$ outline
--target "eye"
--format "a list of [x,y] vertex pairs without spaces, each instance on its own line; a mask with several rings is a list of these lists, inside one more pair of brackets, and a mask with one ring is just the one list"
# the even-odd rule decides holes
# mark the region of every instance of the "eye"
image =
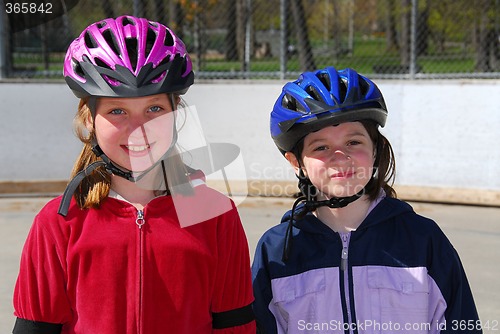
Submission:
[[153,106],[149,108],[148,111],[148,112],[157,113],[162,112],[164,109],[162,107],[158,106]]
[[321,146],[316,147],[312,150],[315,151],[324,151],[328,149],[329,148],[325,145],[321,145]]
[[118,109],[113,109],[108,113],[114,115],[118,115],[125,114],[124,110],[122,109],[120,109],[116,108]]
[[347,145],[350,146],[354,146],[362,144],[361,141],[356,140],[352,140],[348,142]]

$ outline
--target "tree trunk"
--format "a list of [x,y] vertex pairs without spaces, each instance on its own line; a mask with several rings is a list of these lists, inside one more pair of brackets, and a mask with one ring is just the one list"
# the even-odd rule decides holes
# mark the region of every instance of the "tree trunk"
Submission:
[[316,69],[312,49],[308,35],[308,31],[306,22],[304,9],[301,0],[290,0],[293,17],[294,21],[297,40],[298,52],[299,60],[301,71],[311,71]]
[[478,3],[480,10],[478,17],[479,21],[477,31],[476,67],[475,65],[476,71],[483,72],[488,72],[492,70],[494,66],[490,65],[490,50],[494,48],[496,43],[498,43],[494,35],[490,31],[493,24],[488,16],[488,12],[494,5],[493,0],[483,0]]
[[[184,19],[184,12],[182,8],[177,0],[169,0],[168,5],[168,10],[169,16],[167,22],[168,27],[181,39],[184,40],[183,28],[182,30]],[[191,46],[187,45],[185,46],[189,48]]]
[[341,36],[341,31],[339,21],[340,23],[339,15],[340,11],[339,9],[339,5],[337,1],[333,1],[333,9],[332,30],[332,35],[334,44],[334,48],[333,53],[335,58],[336,58],[342,53]]
[[411,0],[402,0],[401,2],[402,6],[401,11],[401,35],[400,46],[401,44],[400,53],[400,58],[402,67],[404,68],[410,65],[410,57],[411,35]]
[[245,59],[245,40],[246,6],[246,0],[234,0],[236,3],[236,18],[237,16],[236,23],[236,37],[237,53],[238,59],[241,63],[243,69],[245,65],[244,63]]
[[426,6],[422,11],[418,13],[417,21],[416,46],[416,55],[421,56],[426,55],[428,52],[429,43],[428,43],[430,32],[428,21],[430,9],[429,7],[429,3],[427,0]]
[[113,18],[115,17],[115,13],[112,5],[112,1],[110,0],[103,0],[101,4],[102,4],[102,7],[105,17],[109,18]]
[[154,0],[154,7],[155,9],[153,10],[154,14],[156,17],[155,18],[157,21],[162,23],[167,22],[167,17],[166,17],[164,1],[160,0]]
[[395,1],[391,0],[386,0],[386,7],[385,5],[386,13],[385,31],[386,33],[386,48],[388,51],[395,50],[399,50],[399,44],[397,38],[396,26],[395,17]]
[[199,10],[202,8],[205,8],[204,0],[196,0],[196,3],[193,26],[194,37],[195,61],[195,69],[198,71],[202,71],[204,66],[203,62],[205,53],[206,46],[205,25],[205,18],[203,10]]
[[227,15],[225,16],[226,20],[226,26],[227,32],[225,38],[225,54],[226,60],[230,61],[234,61],[238,60],[237,35],[237,9],[236,2],[233,0],[226,0]]

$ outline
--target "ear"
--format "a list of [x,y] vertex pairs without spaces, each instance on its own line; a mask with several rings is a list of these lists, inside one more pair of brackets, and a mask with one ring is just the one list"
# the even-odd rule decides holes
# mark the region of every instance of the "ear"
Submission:
[[169,98],[170,104],[175,104],[171,106],[173,111],[177,110],[179,105],[181,101],[181,99],[180,95],[176,94],[167,94],[168,98]]
[[290,152],[286,152],[285,155],[285,157],[290,164],[294,169],[296,174],[299,175],[300,167],[299,161],[298,160],[294,153]]

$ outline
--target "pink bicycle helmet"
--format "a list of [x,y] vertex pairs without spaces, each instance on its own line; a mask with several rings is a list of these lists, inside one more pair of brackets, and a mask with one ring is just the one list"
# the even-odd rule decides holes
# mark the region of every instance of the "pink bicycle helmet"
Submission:
[[110,18],[91,24],[69,46],[64,63],[64,76],[67,83],[77,97],[136,97],[152,95],[162,93],[173,93],[184,94],[193,83],[194,77],[191,61],[184,44],[170,29],[163,24],[131,16],[121,16],[115,19]]

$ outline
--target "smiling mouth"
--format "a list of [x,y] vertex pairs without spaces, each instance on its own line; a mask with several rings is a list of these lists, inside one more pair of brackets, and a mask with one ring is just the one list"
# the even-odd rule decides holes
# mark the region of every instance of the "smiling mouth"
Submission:
[[354,172],[338,172],[340,173],[336,173],[330,176],[332,178],[348,178],[353,176],[354,174]]
[[125,145],[125,146],[129,151],[138,152],[142,152],[147,150],[150,149],[150,145],[146,145],[138,146],[137,145],[131,146]]

